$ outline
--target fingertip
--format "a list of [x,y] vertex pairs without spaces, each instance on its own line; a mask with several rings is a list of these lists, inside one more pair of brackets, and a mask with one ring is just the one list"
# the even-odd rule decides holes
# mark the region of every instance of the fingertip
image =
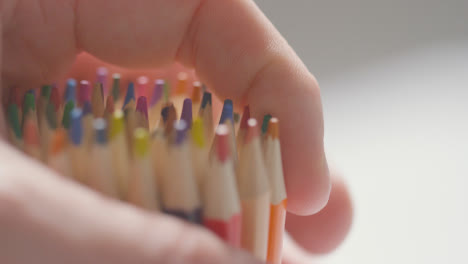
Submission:
[[310,252],[322,254],[327,253],[335,249],[346,237],[352,225],[353,212],[353,208],[350,194],[346,185],[340,178],[333,174],[332,181],[332,187],[329,200],[325,207],[321,211],[314,215],[306,216],[301,216],[292,214],[288,214],[286,224],[286,228],[297,243]]

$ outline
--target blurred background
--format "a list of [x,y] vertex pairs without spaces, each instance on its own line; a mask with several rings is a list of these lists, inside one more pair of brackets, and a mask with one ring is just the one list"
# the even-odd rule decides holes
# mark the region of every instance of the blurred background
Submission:
[[307,0],[285,1],[255,0],[259,6],[293,47],[320,82],[324,106],[327,154],[332,166],[342,172],[352,192],[355,208],[355,218],[350,235],[336,251],[323,259],[327,263],[468,263],[467,247],[468,223],[468,0],[402,0],[384,1],[362,0]]

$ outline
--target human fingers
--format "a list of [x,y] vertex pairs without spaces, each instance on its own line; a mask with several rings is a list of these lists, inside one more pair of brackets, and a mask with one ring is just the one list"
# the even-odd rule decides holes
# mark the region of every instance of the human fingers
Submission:
[[[194,1],[139,1],[137,5],[126,1],[103,1],[88,0],[79,2],[77,9],[77,39],[81,48],[106,61],[121,65],[135,67],[150,67],[166,65],[175,59],[195,69],[198,76],[222,98],[227,97],[250,104],[254,116],[259,117],[267,113],[277,116],[281,121],[281,140],[283,148],[283,158],[288,196],[288,209],[295,214],[308,214],[318,212],[326,203],[330,189],[327,164],[323,147],[323,123],[319,89],[316,81],[286,42],[253,2],[248,0],[234,1],[218,1],[214,0]],[[158,22],[154,23],[153,16]]]
[[328,253],[337,247],[344,239],[349,232],[352,224],[353,212],[353,208],[352,203],[348,189],[342,178],[335,173],[332,173],[332,186],[330,198],[327,204],[321,211],[314,215],[308,216],[299,216],[292,214],[287,214],[286,226],[287,230],[294,240],[303,248],[312,253],[319,254]]
[[112,200],[55,174],[35,161],[25,157],[2,141],[0,141],[0,230],[2,237],[0,241],[0,263],[48,263],[52,264],[65,263],[225,263],[258,263],[245,253],[229,248],[206,230],[164,215],[145,212],[135,207]]

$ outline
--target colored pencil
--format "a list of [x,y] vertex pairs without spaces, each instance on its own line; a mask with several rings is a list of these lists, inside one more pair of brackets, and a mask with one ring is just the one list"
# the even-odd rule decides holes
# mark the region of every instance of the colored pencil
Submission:
[[90,164],[91,162],[90,178],[92,179],[91,184],[92,187],[108,197],[119,198],[118,194],[116,178],[113,175],[112,151],[108,141],[108,124],[106,120],[102,118],[98,118],[93,121],[94,137],[94,143],[92,150]]
[[97,118],[99,117],[103,117],[104,111],[104,93],[102,83],[97,82],[94,86],[91,97],[91,103],[93,116]]
[[199,110],[198,115],[202,120],[203,121],[205,134],[206,142],[212,142],[213,138],[214,125],[213,124],[212,102],[212,97],[211,93],[207,92],[204,92],[201,105]]
[[147,98],[144,96],[140,96],[137,101],[135,117],[136,121],[136,127],[145,128],[148,132],[149,130],[148,109],[147,104]]
[[172,132],[174,127],[173,125],[174,123],[177,119],[177,113],[173,103],[168,103],[162,108],[161,113],[161,118],[159,122],[159,127],[163,129],[164,131],[165,136],[168,137]]
[[148,77],[144,76],[141,76],[137,78],[136,83],[136,96],[138,97],[142,97],[148,98],[148,85],[149,81]]
[[177,76],[177,81],[174,93],[172,95],[171,100],[173,103],[175,107],[177,112],[180,113],[182,109],[183,103],[188,94],[187,91],[187,83],[188,75],[184,72],[180,72]]
[[251,118],[247,121],[247,129],[244,140],[244,146],[242,146],[240,158],[238,166],[237,177],[238,190],[241,201],[242,215],[241,247],[248,251],[260,260],[265,261],[267,256],[268,235],[270,210],[270,188],[264,165],[263,156],[260,143],[258,123],[255,119]]
[[66,83],[66,85],[64,95],[64,103],[66,103],[70,101],[74,101],[72,102],[76,103],[76,87],[77,83],[75,79],[68,79]]
[[58,126],[57,118],[55,110],[55,107],[50,101],[45,109],[45,112],[41,115],[42,125],[40,129],[41,151],[41,155],[43,163],[47,163],[48,158],[49,154],[49,148],[50,142],[54,133]]
[[91,151],[92,146],[94,142],[93,119],[94,121],[92,103],[91,105],[90,101],[86,101],[83,105],[82,114],[83,137],[83,144],[85,147],[87,154]]
[[201,223],[201,205],[200,200],[191,166],[189,148],[187,140],[187,132],[188,126],[184,120],[179,120],[174,123],[173,133],[171,137],[167,155],[168,164],[167,167],[167,172],[162,178],[162,198],[163,210],[167,213],[194,223]]
[[273,264],[280,264],[281,262],[283,242],[283,238],[286,215],[287,196],[284,181],[283,171],[279,138],[279,122],[277,118],[270,116],[268,124],[265,129],[266,131],[264,145],[264,149],[265,165],[271,189],[271,197],[269,233],[267,261]]
[[203,122],[201,118],[197,118],[193,123],[191,132],[192,138],[191,142],[192,164],[194,173],[198,188],[199,192],[203,193],[202,184],[207,172],[207,167],[206,165],[208,161],[208,150],[204,131]]
[[91,89],[89,81],[83,80],[81,82],[80,80],[80,85],[77,96],[77,104],[80,108],[81,107],[85,104],[84,103],[91,100]]
[[163,98],[164,80],[158,78],[155,82],[153,92],[150,101],[149,118],[149,122],[150,130],[152,131],[155,129],[160,118],[161,109],[163,102]]
[[189,129],[192,127],[192,117],[193,119],[192,110],[192,102],[190,98],[186,98],[183,102],[183,105],[180,119],[185,121]]
[[70,115],[72,110],[74,109],[75,105],[73,101],[69,101],[65,104],[61,123],[63,128],[68,129],[70,128],[71,119],[71,117]]
[[[137,128],[134,133],[134,167],[130,183],[129,198],[129,202],[130,202],[140,207],[153,211],[159,210],[159,203],[157,189],[154,178],[154,169],[151,158],[150,140],[148,130],[143,128]],[[139,98],[147,98],[143,96]]]
[[100,84],[101,84],[103,97],[107,96],[108,92],[107,80],[108,76],[108,69],[105,67],[99,67],[96,72],[97,77],[96,82]]
[[209,172],[203,182],[203,190],[202,194],[203,200],[203,224],[233,247],[240,247],[241,215],[241,211],[239,197],[237,190],[233,161],[230,155],[229,144],[230,138],[228,125],[220,125],[216,130],[214,146],[215,150],[211,159]]
[[239,127],[237,134],[237,141],[236,139],[237,145],[237,149],[239,154],[241,153],[241,149],[244,144],[244,140],[246,132],[248,127],[247,123],[250,118],[250,109],[248,105],[246,107],[245,105],[243,112]]
[[23,128],[24,144],[24,150],[26,154],[40,161],[41,159],[40,140],[39,135],[39,131],[37,125],[37,123],[31,115],[26,115],[26,119],[25,119]]
[[116,178],[117,186],[120,199],[126,199],[127,195],[128,184],[130,175],[130,162],[129,164],[130,157],[128,152],[128,148],[127,139],[125,133],[124,113],[120,110],[116,110],[114,113],[110,130],[110,142],[112,154],[113,166],[113,174]]
[[113,80],[112,89],[112,93],[113,101],[116,102],[120,100],[120,79],[121,77],[119,73],[114,73],[112,76]]
[[83,112],[80,108],[76,108],[71,111],[70,118],[69,141],[70,141],[69,148],[69,152],[72,172],[73,178],[79,182],[84,184],[88,184],[88,164],[86,161],[88,156],[84,142],[83,136],[84,138],[83,119]]
[[196,117],[196,115],[200,108],[201,104],[201,99],[202,95],[201,90],[202,90],[201,86],[202,86],[201,82],[197,81],[195,81],[194,83],[193,81],[193,86],[191,98],[193,107],[193,119],[197,118]]
[[229,145],[230,143],[229,149],[231,152],[231,156],[233,160],[234,165],[236,168],[238,161],[238,157],[237,150],[235,133],[236,133],[234,126],[233,113],[233,104],[232,100],[228,99],[225,99],[220,119],[219,124],[226,124],[228,127],[230,131],[230,138]]
[[114,101],[114,97],[112,96],[108,96],[107,99],[104,112],[104,117],[108,123],[111,123],[113,112],[114,114],[115,108]]
[[68,144],[67,133],[65,129],[59,128],[53,132],[50,142],[48,154],[48,166],[50,167],[58,173],[66,177],[72,177],[72,171],[68,154],[67,150]]
[[8,106],[7,111],[8,128],[9,134],[9,139],[12,144],[20,149],[24,148],[23,147],[23,143],[21,127],[19,117],[19,110],[18,106],[14,103],[10,103]]
[[36,110],[35,97],[33,93],[29,92],[25,94],[23,102],[23,112],[22,110],[23,115],[22,119],[23,125],[24,127],[24,123],[27,118],[29,119],[37,125],[37,115]]
[[128,85],[127,91],[122,107],[123,110],[130,109],[134,109],[135,107],[135,94],[134,83],[132,82],[131,81]]

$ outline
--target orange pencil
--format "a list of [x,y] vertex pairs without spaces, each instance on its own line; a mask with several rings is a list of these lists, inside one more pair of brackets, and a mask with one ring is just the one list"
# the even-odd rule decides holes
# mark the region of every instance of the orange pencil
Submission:
[[48,166],[55,170],[55,171],[63,176],[71,178],[72,175],[69,158],[67,151],[67,147],[68,143],[66,129],[60,128],[53,132],[50,143],[49,147],[48,162]]
[[188,75],[184,72],[180,72],[177,77],[177,81],[174,93],[171,97],[171,100],[173,103],[177,113],[181,113],[183,104],[183,102],[187,96],[188,95],[187,90],[187,83]]
[[268,248],[267,262],[274,264],[280,264],[282,255],[283,239],[286,215],[287,196],[284,181],[279,138],[279,123],[277,118],[274,117],[269,120],[268,128],[266,130],[264,145],[264,150],[265,164],[271,188],[271,203]]
[[41,154],[39,138],[39,133],[36,121],[30,116],[26,116],[26,118],[24,122],[23,130],[24,140],[24,149],[25,153],[34,158],[38,160],[41,160]]

